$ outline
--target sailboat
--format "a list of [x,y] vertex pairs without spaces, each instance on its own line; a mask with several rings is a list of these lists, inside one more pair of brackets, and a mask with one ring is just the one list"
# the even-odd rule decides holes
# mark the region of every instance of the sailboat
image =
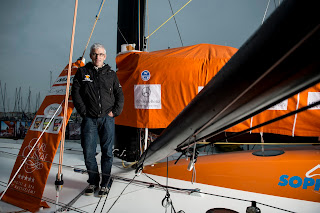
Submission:
[[[107,199],[102,201],[95,197],[82,196],[80,186],[86,186],[86,171],[75,166],[64,173],[65,181],[59,202],[37,197],[39,201],[52,202],[49,211],[56,206],[55,211],[92,212],[99,210],[110,212],[167,212],[318,212],[320,208],[319,190],[320,186],[319,172],[320,146],[305,146],[296,148],[262,149],[200,156],[198,142],[205,141],[275,105],[306,89],[319,83],[320,79],[318,53],[311,54],[319,45],[319,21],[313,14],[317,14],[315,3],[304,4],[298,1],[288,0],[282,2],[279,7],[239,50],[235,51],[230,59],[178,115],[146,149],[131,169],[119,168],[122,159],[115,159],[113,171],[114,183]],[[44,197],[55,194],[55,186],[48,181],[44,193]],[[118,57],[151,55],[147,53],[131,51],[120,55]],[[319,105],[319,99],[303,108],[307,109]],[[133,5],[126,8],[137,7],[138,1],[130,1]],[[27,186],[28,190],[24,194],[36,190]],[[171,161],[171,156],[177,154],[178,158]],[[31,178],[27,176],[20,176],[19,180]],[[44,150],[44,146],[38,146],[36,150]],[[53,180],[54,174],[49,174],[49,180]],[[48,108],[46,112],[51,113],[55,111]],[[75,159],[75,165],[83,159]],[[134,28],[139,37],[144,37]],[[246,131],[255,131],[253,126]],[[80,66],[81,60],[74,66]],[[139,77],[148,77],[148,73]],[[51,164],[51,162],[39,161],[43,163]],[[80,150],[70,149],[75,152]],[[45,212],[46,208],[39,211]]]

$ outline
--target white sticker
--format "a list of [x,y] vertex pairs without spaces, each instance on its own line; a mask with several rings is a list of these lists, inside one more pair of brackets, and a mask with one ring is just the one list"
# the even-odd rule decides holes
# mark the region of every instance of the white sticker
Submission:
[[[320,92],[308,92],[308,106],[318,101],[320,101]],[[309,110],[318,110],[320,109],[320,105],[316,105],[316,106],[309,108]]]
[[138,109],[161,109],[161,85],[159,84],[150,84],[146,85],[134,85],[134,96],[135,108]]
[[288,104],[288,99],[285,100],[269,108],[268,110],[287,110]]
[[198,86],[198,93],[205,87],[203,86]]

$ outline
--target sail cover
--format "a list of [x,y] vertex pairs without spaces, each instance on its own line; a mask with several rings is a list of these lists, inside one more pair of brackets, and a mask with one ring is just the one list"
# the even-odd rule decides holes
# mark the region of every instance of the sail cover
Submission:
[[[140,128],[166,128],[171,122],[225,64],[237,50],[236,48],[210,44],[199,44],[196,45],[151,52],[132,52],[118,55],[116,59],[118,69],[117,74],[125,96],[125,102],[122,114],[116,118],[116,124]],[[219,100],[209,100],[213,102]]]
[[[259,133],[261,132],[293,136],[320,137],[320,105],[316,106],[312,107],[307,110],[288,117],[284,119],[253,130],[252,133]],[[270,120],[281,116],[298,109],[312,104],[320,100],[320,84],[316,84],[316,85],[290,98],[285,100],[263,112],[227,130],[231,132],[239,132],[255,126]]]
[[[151,52],[131,52],[118,55],[116,59],[118,69],[117,74],[124,91],[125,99],[124,109],[122,114],[116,118],[116,124],[126,126],[141,128],[166,128],[173,120],[218,72],[238,50],[232,47],[209,44],[199,44],[197,45],[169,49]],[[320,120],[318,119],[320,115],[320,106],[316,106],[308,110],[252,131],[256,133],[261,132],[297,136],[310,136],[315,137],[320,136]],[[302,107],[320,100],[320,83],[313,87],[292,97],[249,119],[227,130],[229,132],[239,132]],[[220,101],[218,100],[207,100],[210,101]]]

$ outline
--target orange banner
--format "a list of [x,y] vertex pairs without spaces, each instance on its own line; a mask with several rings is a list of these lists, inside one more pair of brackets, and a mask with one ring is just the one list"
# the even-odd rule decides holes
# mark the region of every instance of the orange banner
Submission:
[[[68,71],[68,64],[61,73],[42,103],[28,131],[20,150],[10,177],[9,183],[13,181],[3,197],[3,200],[14,205],[35,213],[41,207],[48,207],[47,203],[42,200],[42,196],[48,176],[53,160],[60,142],[62,131],[62,125],[64,101],[65,97]],[[71,79],[71,83],[78,68],[85,65],[82,61],[79,60],[72,64]],[[69,99],[67,120],[69,119],[73,109],[73,105],[72,100]],[[31,153],[23,165],[21,165],[31,150]],[[38,138],[42,135],[40,139]]]

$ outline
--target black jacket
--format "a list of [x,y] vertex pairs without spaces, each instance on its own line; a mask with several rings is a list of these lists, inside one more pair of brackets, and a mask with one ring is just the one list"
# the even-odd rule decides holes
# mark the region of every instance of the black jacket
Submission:
[[114,113],[114,117],[119,115],[122,111],[124,103],[124,98],[121,86],[118,79],[116,74],[109,65],[105,65],[105,66],[97,70],[90,61],[85,66],[78,69],[73,80],[72,90],[71,92],[74,105],[76,109],[81,116],[99,117],[103,117],[111,111]]

